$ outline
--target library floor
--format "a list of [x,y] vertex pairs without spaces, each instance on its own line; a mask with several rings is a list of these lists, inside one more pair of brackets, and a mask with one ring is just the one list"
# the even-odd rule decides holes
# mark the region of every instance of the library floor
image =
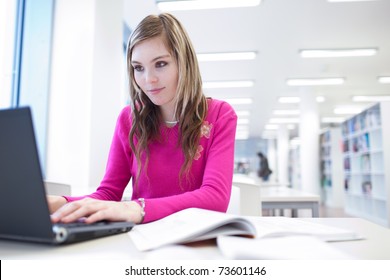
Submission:
[[334,208],[328,207],[324,205],[320,205],[319,214],[320,217],[353,217],[350,215],[346,214],[343,208]]

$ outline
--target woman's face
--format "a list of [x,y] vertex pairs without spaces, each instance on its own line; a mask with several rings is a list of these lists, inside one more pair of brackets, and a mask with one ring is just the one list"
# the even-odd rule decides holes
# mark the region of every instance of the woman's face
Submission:
[[178,83],[178,68],[175,59],[173,58],[163,42],[162,37],[155,37],[141,42],[134,47],[132,53],[131,64],[134,70],[134,76],[137,84],[153,103],[161,108],[164,120],[171,120],[174,112],[174,100]]

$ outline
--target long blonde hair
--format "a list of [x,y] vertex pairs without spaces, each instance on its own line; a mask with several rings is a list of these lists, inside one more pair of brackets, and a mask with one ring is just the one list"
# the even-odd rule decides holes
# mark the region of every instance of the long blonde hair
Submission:
[[[187,33],[179,21],[173,16],[167,13],[157,15],[149,15],[141,21],[132,34],[129,41],[127,49],[127,67],[130,79],[129,80],[130,93],[132,113],[132,127],[129,134],[129,144],[135,155],[138,165],[138,169],[136,179],[137,183],[141,170],[141,157],[145,154],[146,157],[145,164],[147,166],[149,155],[148,144],[150,141],[159,139],[159,128],[161,124],[161,119],[159,107],[154,105],[136,83],[134,76],[134,70],[131,64],[133,50],[136,45],[146,40],[160,36],[163,40],[167,48],[177,63],[179,76],[177,90],[175,100],[175,117],[179,122],[180,136],[178,145],[180,145],[184,154],[185,158],[180,171],[180,179],[183,174],[187,174],[191,166],[199,144],[201,128],[207,112],[207,101],[202,89],[202,82],[196,54]],[[135,145],[134,139],[139,140]]]

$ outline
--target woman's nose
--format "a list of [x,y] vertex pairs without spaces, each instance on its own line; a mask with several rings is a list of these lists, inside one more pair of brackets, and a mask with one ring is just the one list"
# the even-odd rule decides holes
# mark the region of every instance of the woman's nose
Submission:
[[147,70],[149,71],[146,71],[145,77],[145,81],[148,83],[154,83],[158,81],[158,78],[155,72],[156,71],[151,70]]

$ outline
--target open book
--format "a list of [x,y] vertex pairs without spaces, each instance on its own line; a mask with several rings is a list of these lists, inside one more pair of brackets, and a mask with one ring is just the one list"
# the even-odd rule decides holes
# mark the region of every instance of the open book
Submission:
[[359,239],[361,238],[354,232],[334,227],[312,223],[294,218],[280,217],[250,217],[240,216],[196,208],[190,208],[178,212],[157,221],[151,223],[140,225],[136,225],[129,234],[138,250],[143,251],[149,250],[172,244],[181,244],[198,241],[216,238],[219,236],[242,236],[254,238],[262,238],[301,235],[317,237],[325,241],[335,241]]

